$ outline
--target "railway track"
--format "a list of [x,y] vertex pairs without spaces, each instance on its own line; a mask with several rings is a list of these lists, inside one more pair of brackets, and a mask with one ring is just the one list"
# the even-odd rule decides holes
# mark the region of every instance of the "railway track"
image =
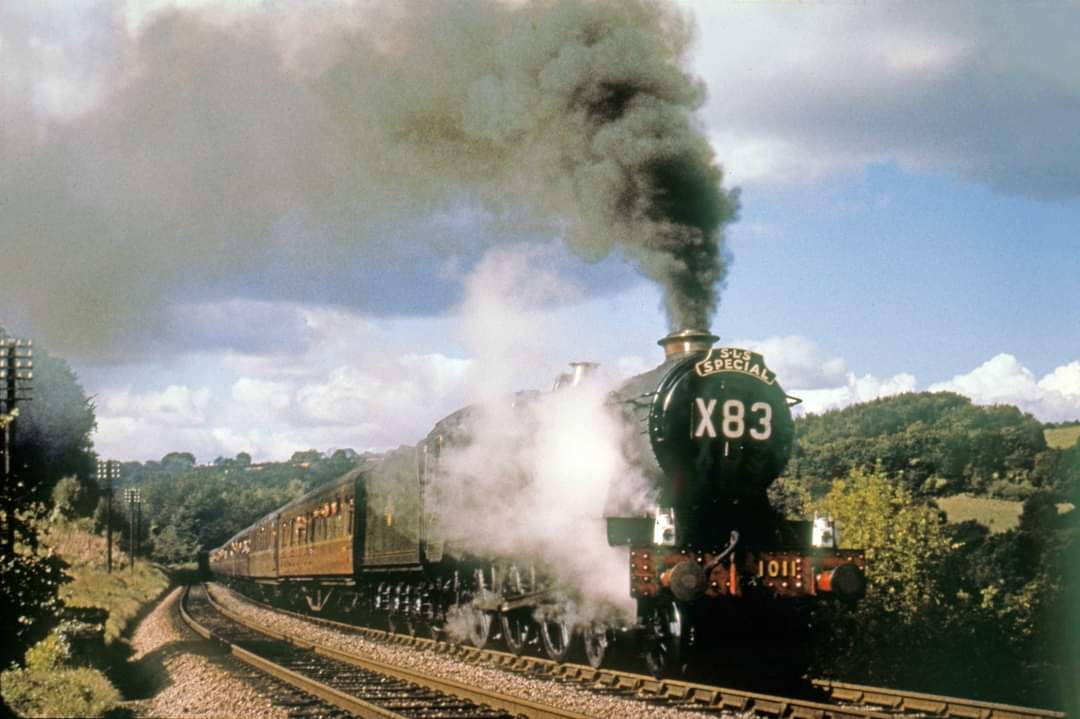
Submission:
[[483,649],[426,638],[354,625],[277,608],[244,596],[242,600],[260,605],[265,609],[366,638],[425,650],[534,677],[580,685],[591,690],[631,697],[659,706],[663,705],[711,713],[721,712],[750,713],[783,719],[787,717],[826,719],[833,717],[884,717],[913,716],[949,719],[1067,719],[1063,712],[816,679],[811,684],[827,699],[823,701],[777,696],[671,679],[656,679],[651,676],[610,669],[595,669],[587,665],[556,662],[536,656],[520,656],[493,649]]
[[332,707],[337,714],[376,718],[511,719],[516,716],[541,717],[548,719],[583,719],[584,715],[562,711],[522,699],[506,696],[460,682],[422,675],[383,663],[350,655],[260,627],[218,605],[204,588],[188,588],[180,605],[181,617],[200,636],[223,643],[232,654],[244,662]]

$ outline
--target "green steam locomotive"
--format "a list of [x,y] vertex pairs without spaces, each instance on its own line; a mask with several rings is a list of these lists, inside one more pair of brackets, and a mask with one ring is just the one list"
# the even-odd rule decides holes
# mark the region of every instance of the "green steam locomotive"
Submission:
[[[622,451],[630,467],[649,482],[649,507],[605,518],[608,545],[624,549],[626,592],[635,609],[631,617],[576,612],[574,590],[559,581],[558,567],[479,552],[446,533],[440,507],[449,453],[475,440],[477,407],[465,408],[440,421],[420,444],[390,451],[256,521],[209,554],[209,570],[221,579],[279,600],[305,604],[310,610],[351,615],[396,631],[421,632],[482,647],[496,640],[515,653],[536,651],[561,662],[577,652],[599,667],[617,646],[639,656],[656,675],[704,667],[728,666],[721,674],[732,681],[798,673],[806,661],[808,609],[824,598],[856,601],[866,589],[863,552],[837,549],[835,525],[824,517],[810,522],[785,520],[770,505],[766,490],[783,471],[794,444],[793,404],[760,354],[740,348],[712,346],[718,338],[704,331],[682,330],[660,340],[666,359],[658,367],[625,381],[607,396],[607,408],[624,429]],[[525,424],[538,393],[518,393],[510,402]],[[573,373],[557,380],[555,392],[586,377],[592,365],[576,362]],[[505,477],[508,484],[528,479]]]

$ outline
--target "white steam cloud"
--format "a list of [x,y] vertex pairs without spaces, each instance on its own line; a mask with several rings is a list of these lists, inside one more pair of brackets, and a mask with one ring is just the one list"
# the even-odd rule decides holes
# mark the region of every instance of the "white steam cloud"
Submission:
[[[566,290],[556,278],[537,269],[537,253],[498,250],[490,253],[469,280],[463,318],[467,336],[481,341],[472,348],[478,370],[475,395],[484,399],[465,418],[469,441],[446,448],[439,461],[444,475],[439,484],[438,511],[445,536],[477,556],[515,559],[522,570],[533,565],[578,598],[579,619],[619,608],[629,610],[626,549],[607,547],[605,516],[646,510],[650,493],[646,479],[628,465],[623,454],[626,428],[607,401],[614,380],[602,372],[589,375],[580,384],[551,392],[512,393],[513,374],[525,364],[534,377],[536,369],[527,364],[534,345],[552,341],[530,301],[507,300],[506,286],[517,289],[512,297],[543,301]],[[506,327],[506,332],[485,332],[493,322]],[[489,340],[493,336],[506,338],[495,344]]]

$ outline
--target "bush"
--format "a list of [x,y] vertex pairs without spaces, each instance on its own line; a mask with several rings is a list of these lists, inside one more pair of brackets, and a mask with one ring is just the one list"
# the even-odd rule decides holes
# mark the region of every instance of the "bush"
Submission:
[[64,635],[54,631],[45,638],[34,645],[26,652],[25,658],[27,669],[33,672],[46,673],[64,668],[71,659],[71,650],[70,643]]
[[997,479],[991,483],[988,493],[995,498],[1012,501],[1023,501],[1034,494],[1037,491],[1035,487],[1025,481],[1017,483],[1006,479]]
[[73,653],[70,641],[63,631],[53,631],[44,639],[33,645],[25,654],[25,669],[13,669],[2,673],[3,700],[16,712],[25,716],[89,717],[101,716],[117,706],[121,699],[119,693],[102,673],[94,669],[71,666]]
[[4,700],[13,711],[24,716],[81,717],[102,716],[118,706],[121,698],[117,690],[101,672],[87,668],[40,671],[27,668],[3,672],[0,676]]

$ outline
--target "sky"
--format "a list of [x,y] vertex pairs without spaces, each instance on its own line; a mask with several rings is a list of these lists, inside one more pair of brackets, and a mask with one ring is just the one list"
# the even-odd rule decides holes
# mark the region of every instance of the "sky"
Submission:
[[[656,341],[670,330],[663,288],[630,226],[606,223],[601,209],[612,158],[631,165],[641,145],[615,137],[607,161],[561,174],[565,159],[581,151],[569,119],[550,110],[550,99],[590,74],[637,79],[671,102],[656,117],[723,168],[723,188],[738,188],[739,215],[722,229],[724,270],[711,327],[723,344],[757,348],[804,411],[821,412],[904,391],[950,389],[984,404],[1010,403],[1046,422],[1080,420],[1080,57],[1071,29],[1080,25],[1080,4],[1061,2],[804,2],[738,0],[672,4],[659,12],[593,11],[565,2],[543,11],[528,3],[196,2],[15,2],[0,6],[0,323],[70,361],[97,410],[96,449],[102,457],[147,460],[186,450],[204,462],[246,450],[258,460],[284,459],[300,449],[380,449],[417,442],[437,420],[492,389],[547,388],[571,360],[595,360],[614,379],[646,370],[662,360]],[[587,23],[614,29],[606,54],[560,49],[541,74],[527,72]]]

